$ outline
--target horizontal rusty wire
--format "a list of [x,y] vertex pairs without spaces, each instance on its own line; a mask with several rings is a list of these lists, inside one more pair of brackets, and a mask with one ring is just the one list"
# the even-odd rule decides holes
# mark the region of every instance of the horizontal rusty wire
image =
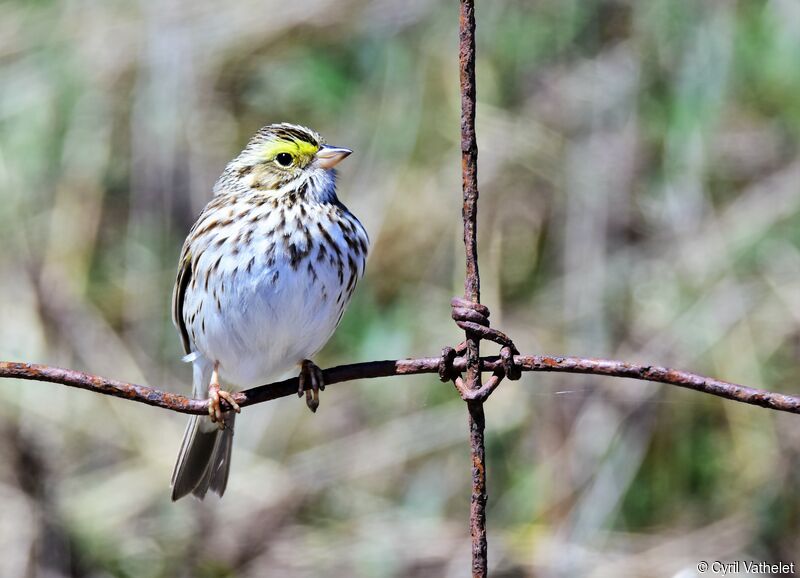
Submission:
[[[650,365],[643,365],[614,360],[540,355],[516,355],[513,362],[524,372],[548,372],[596,375],[656,382],[689,389],[739,402],[785,412],[800,414],[800,396],[772,392],[720,380],[685,371]],[[121,398],[182,413],[203,415],[208,413],[208,400],[197,400],[145,386],[111,379],[74,370],[38,364],[15,362],[0,362],[0,377],[49,382]],[[326,386],[361,379],[421,374],[438,374],[441,357],[422,358],[365,362],[338,366],[322,370]],[[291,378],[232,394],[237,403],[243,407],[297,394],[298,378]],[[493,372],[504,367],[499,355],[481,358],[481,371]],[[453,360],[453,368],[458,371],[466,370],[466,360],[461,356]]]

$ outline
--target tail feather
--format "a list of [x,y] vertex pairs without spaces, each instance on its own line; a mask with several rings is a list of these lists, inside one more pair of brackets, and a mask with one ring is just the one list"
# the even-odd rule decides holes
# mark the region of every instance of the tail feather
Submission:
[[172,478],[172,500],[175,501],[191,493],[200,499],[204,498],[209,489],[222,497],[226,488],[230,467],[235,418],[235,413],[226,413],[224,417],[224,429],[208,428],[209,417],[205,416],[192,416],[187,426]]
[[225,416],[225,430],[221,433],[217,450],[219,453],[218,459],[212,459],[211,463],[216,465],[209,469],[212,473],[210,480],[210,490],[221,496],[225,493],[229,476],[233,441],[233,431],[236,413],[231,413]]

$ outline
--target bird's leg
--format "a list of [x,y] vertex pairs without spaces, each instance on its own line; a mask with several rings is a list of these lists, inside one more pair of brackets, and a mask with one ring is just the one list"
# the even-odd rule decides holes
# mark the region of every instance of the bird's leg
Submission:
[[324,390],[324,381],[321,369],[310,360],[306,359],[301,362],[300,366],[301,370],[299,376],[298,398],[302,396],[305,391],[306,403],[312,412],[316,412],[319,405],[319,392]]
[[221,398],[228,402],[235,412],[240,413],[240,407],[235,401],[230,392],[220,389],[218,367],[220,362],[215,362],[208,391],[209,395],[209,405],[208,409],[211,420],[219,424],[220,429],[224,429],[224,425],[223,412],[221,408],[220,399]]

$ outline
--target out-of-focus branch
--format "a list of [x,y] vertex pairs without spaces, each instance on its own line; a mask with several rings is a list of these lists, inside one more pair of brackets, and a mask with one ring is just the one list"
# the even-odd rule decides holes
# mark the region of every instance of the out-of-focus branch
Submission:
[[[719,380],[692,373],[657,366],[643,365],[612,360],[554,356],[520,355],[513,358],[522,371],[572,373],[628,378],[661,383],[686,388],[739,402],[800,415],[800,396],[775,393]],[[51,382],[135,401],[186,414],[207,414],[207,401],[192,399],[153,388],[110,379],[73,370],[36,364],[13,362],[0,362],[0,377]],[[326,385],[362,379],[431,373],[438,373],[440,358],[418,358],[414,359],[375,361],[338,366],[322,371]],[[242,407],[297,394],[298,382],[296,377],[250,389],[234,394],[235,399]],[[481,358],[481,370],[489,372],[502,367],[501,359],[494,357]],[[466,370],[466,360],[461,357],[454,360],[453,368],[459,371]]]

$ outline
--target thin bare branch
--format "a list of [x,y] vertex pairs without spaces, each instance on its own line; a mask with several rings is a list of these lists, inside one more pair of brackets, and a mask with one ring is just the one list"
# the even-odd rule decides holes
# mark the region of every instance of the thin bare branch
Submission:
[[[785,412],[800,414],[800,396],[776,393],[723,381],[688,372],[656,366],[636,364],[613,360],[552,356],[521,356],[515,356],[515,361],[523,371],[587,374],[657,382],[689,389],[739,402]],[[195,400],[149,387],[123,382],[73,370],[43,365],[14,362],[0,362],[0,377],[50,382],[122,398],[182,413],[193,414],[207,414],[207,400]],[[420,374],[437,374],[441,358],[428,358],[376,361],[337,366],[323,371],[326,385],[363,379]],[[297,394],[297,377],[239,392],[233,396],[242,407]],[[494,356],[481,359],[481,371],[492,372],[503,366],[500,359]],[[466,360],[460,356],[453,361],[453,368],[459,371],[466,370]]]

